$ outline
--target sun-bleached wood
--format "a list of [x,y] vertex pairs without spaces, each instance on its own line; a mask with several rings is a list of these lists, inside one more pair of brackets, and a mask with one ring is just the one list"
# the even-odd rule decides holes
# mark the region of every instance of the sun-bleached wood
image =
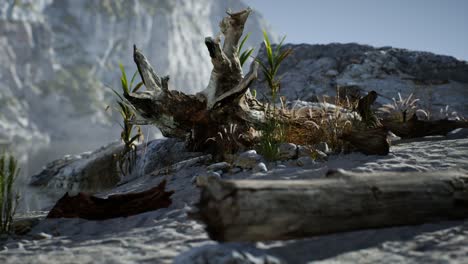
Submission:
[[125,98],[131,103],[139,115],[139,119],[133,122],[140,124],[154,124],[159,128],[164,136],[186,139],[193,150],[207,150],[207,139],[215,137],[224,127],[234,124],[241,131],[248,131],[249,127],[264,122],[264,106],[252,97],[248,91],[248,87],[257,77],[258,63],[252,63],[249,73],[244,77],[238,56],[239,41],[243,33],[244,26],[252,9],[249,8],[236,13],[228,12],[226,17],[220,23],[220,32],[224,37],[223,44],[220,35],[214,38],[208,37],[204,40],[212,60],[213,68],[207,88],[196,95],[188,95],[178,91],[168,89],[169,76],[159,77],[141,50],[134,46],[134,60],[147,91],[124,94]]
[[203,179],[202,193],[198,209],[194,216],[204,222],[210,238],[220,241],[253,241],[295,239],[331,233],[392,226],[420,224],[434,221],[464,218],[468,216],[468,173],[464,171],[442,171],[438,172],[412,172],[400,173],[382,172],[371,174],[336,173],[325,179],[288,181],[245,180],[225,181],[214,178]]

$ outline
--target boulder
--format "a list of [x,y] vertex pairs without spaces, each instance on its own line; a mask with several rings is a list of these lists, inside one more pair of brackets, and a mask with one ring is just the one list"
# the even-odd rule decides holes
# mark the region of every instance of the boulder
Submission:
[[[333,43],[325,45],[293,44],[283,45],[284,49],[292,48],[293,54],[285,59],[279,69],[278,74],[282,78],[281,95],[291,100],[321,101],[324,95],[335,96],[338,85],[340,94],[354,97],[367,94],[370,90],[375,90],[379,96],[377,104],[391,103],[393,97],[397,97],[399,92],[406,97],[413,92],[415,98],[420,98],[424,106],[431,105],[433,112],[438,112],[440,108],[450,105],[452,109],[465,116],[468,114],[468,101],[464,99],[468,88],[468,65],[466,61],[461,61],[449,56],[437,55],[432,53],[407,50],[389,47],[376,48],[371,46],[352,43],[348,44]],[[250,88],[256,90],[258,94],[269,94],[269,90],[265,85],[263,73],[259,73],[259,80]],[[266,52],[263,45],[257,57],[263,61],[266,57]]]

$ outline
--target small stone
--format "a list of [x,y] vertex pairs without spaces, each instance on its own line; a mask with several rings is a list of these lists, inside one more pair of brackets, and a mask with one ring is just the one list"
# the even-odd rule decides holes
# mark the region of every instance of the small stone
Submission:
[[52,235],[42,232],[39,233],[35,234],[34,233],[33,237],[38,240],[47,239],[51,239],[52,237]]
[[268,170],[265,164],[266,163],[261,162],[257,164],[253,169],[254,172],[267,172]]
[[229,170],[231,166],[232,165],[226,162],[218,162],[220,163],[215,163],[208,166],[207,169],[207,170],[214,171],[221,171],[225,172]]
[[320,151],[326,154],[330,152],[330,150],[327,143],[325,142],[321,142],[316,145],[315,144],[315,149]]
[[287,166],[283,164],[279,164],[278,166],[277,164],[277,168],[287,168]]
[[315,161],[309,156],[306,156],[298,158],[296,162],[298,166],[306,166],[315,164]]
[[300,145],[298,147],[298,157],[299,157],[310,156],[308,157],[312,156],[313,152],[309,147]]
[[221,179],[221,175],[215,172],[209,172],[206,174],[197,176],[195,182],[198,187],[199,185],[199,187],[208,185],[209,180],[216,179]]
[[251,169],[255,167],[262,158],[262,156],[258,155],[255,150],[250,150],[240,154],[237,158],[234,163],[235,166],[245,169]]
[[287,160],[295,158],[297,155],[297,147],[295,144],[291,143],[281,143],[279,147],[279,158],[282,160]]
[[233,174],[234,174],[238,173],[242,171],[242,169],[238,167],[235,167],[233,168],[229,171]]
[[328,155],[325,153],[319,150],[315,150],[315,153],[316,159],[324,161],[328,160]]

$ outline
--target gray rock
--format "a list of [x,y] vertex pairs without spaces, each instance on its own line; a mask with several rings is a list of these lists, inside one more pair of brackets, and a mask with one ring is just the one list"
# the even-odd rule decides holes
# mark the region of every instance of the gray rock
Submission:
[[318,150],[319,151],[327,154],[330,153],[330,150],[327,143],[325,142],[322,142],[318,143],[318,144],[314,146],[316,150]]
[[210,180],[211,179],[221,179],[221,175],[219,173],[213,172],[207,172],[206,174],[197,176],[195,182],[196,185],[200,187],[202,186],[206,186]]
[[282,160],[287,160],[295,158],[297,155],[297,147],[295,144],[291,143],[281,143],[279,147],[279,158]]
[[235,174],[243,171],[242,170],[242,169],[238,167],[233,167],[235,168],[231,168],[230,173]]
[[306,146],[298,145],[298,151],[297,149],[299,159],[300,157],[309,156],[309,157],[312,156],[313,150],[312,150],[308,147]]
[[115,142],[100,148],[93,152],[87,152],[80,155],[68,156],[54,161],[50,163],[39,173],[31,177],[30,186],[41,187],[43,191],[61,194],[67,191],[75,193],[81,191],[94,192],[114,187],[120,181],[121,176],[117,169],[115,156],[123,150],[123,144]]
[[309,156],[305,156],[298,158],[296,162],[298,166],[307,166],[314,165],[316,162]]
[[[468,87],[468,63],[449,56],[442,56],[427,52],[412,51],[388,47],[376,48],[370,46],[357,44],[340,44],[335,43],[326,45],[292,44],[283,45],[285,49],[290,48],[294,51],[292,55],[285,59],[277,74],[282,77],[282,86],[281,94],[291,100],[320,101],[323,95],[336,96],[337,85],[341,87],[340,94],[353,97],[366,94],[369,90],[374,90],[380,95],[377,100],[378,104],[390,103],[399,91],[404,96],[414,93],[415,98],[420,98],[423,105],[432,105],[432,112],[438,112],[440,108],[449,105],[455,110],[466,116],[468,112],[468,100],[464,100]],[[252,86],[259,94],[263,93],[269,96],[269,90],[265,85],[263,73],[259,72],[259,79]],[[264,44],[259,53],[259,58],[265,61],[266,55]]]
[[208,166],[207,169],[207,170],[216,171],[221,171],[225,172],[229,170],[231,168],[231,164],[230,164],[226,162],[218,162],[220,163],[215,163]]
[[251,169],[255,167],[262,159],[262,156],[257,154],[255,150],[250,150],[239,154],[234,163],[234,165],[243,169]]
[[315,150],[314,153],[315,151],[315,156],[317,160],[325,161],[328,160],[328,155],[325,153],[319,150]]
[[[247,7],[241,0],[234,0],[229,2],[210,0],[191,1],[105,0],[94,1],[82,0],[1,0],[0,6],[0,148],[6,142],[13,151],[24,152],[33,146],[53,146],[53,156],[60,156],[71,150],[57,146],[59,142],[65,146],[71,139],[78,139],[81,148],[77,152],[94,148],[117,138],[119,128],[114,119],[104,111],[104,105],[114,102],[114,96],[108,87],[119,90],[118,66],[121,61],[127,72],[130,77],[136,68],[131,56],[134,43],[142,50],[159,73],[173,77],[168,85],[188,93],[195,93],[204,88],[209,79],[212,66],[210,58],[203,43],[203,38],[219,32],[219,23],[228,8],[237,11]],[[244,47],[256,47],[262,40],[262,29],[273,32],[258,12],[252,12],[246,25],[245,32],[252,32]],[[273,42],[279,39],[272,33]],[[191,50],[189,57],[185,50]]]
[[254,173],[259,172],[267,172],[268,170],[266,165],[264,164],[266,163],[261,162],[257,164],[253,169],[253,171]]

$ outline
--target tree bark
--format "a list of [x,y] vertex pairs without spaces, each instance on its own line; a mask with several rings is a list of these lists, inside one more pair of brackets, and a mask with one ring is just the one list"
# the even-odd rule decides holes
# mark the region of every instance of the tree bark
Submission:
[[414,114],[408,121],[404,122],[389,120],[382,120],[383,125],[389,130],[393,132],[396,135],[404,139],[438,135],[445,136],[450,132],[456,129],[461,128],[468,128],[468,122],[464,121],[458,121],[445,119],[443,120],[426,121],[422,120],[418,120],[417,116]]
[[383,172],[376,174],[356,174],[340,172],[325,179],[289,181],[262,181],[251,180],[225,181],[213,178],[206,178],[203,182],[201,198],[195,217],[203,221],[211,238],[220,241],[253,241],[295,239],[323,234],[371,228],[377,228],[393,226],[421,224],[427,222],[468,217],[468,175],[466,171],[452,171],[453,172],[409,173],[397,173]]
[[249,85],[257,78],[258,64],[254,62],[248,74],[244,78],[238,56],[238,44],[251,9],[247,9],[236,13],[230,13],[220,22],[220,29],[224,37],[224,42],[221,48],[221,36],[214,38],[209,37],[204,40],[208,49],[213,66],[209,83],[206,89],[195,95],[187,95],[181,92],[168,89],[169,76],[159,77],[141,51],[134,47],[134,60],[147,91],[124,94],[125,98],[134,106],[137,112],[142,118],[143,122],[136,120],[139,124],[144,123],[155,124],[161,131],[164,136],[184,139],[188,139],[189,145],[193,150],[206,150],[207,139],[213,138],[225,127],[234,124],[242,131],[247,131],[250,126],[254,126],[263,121],[263,106],[247,93]]

